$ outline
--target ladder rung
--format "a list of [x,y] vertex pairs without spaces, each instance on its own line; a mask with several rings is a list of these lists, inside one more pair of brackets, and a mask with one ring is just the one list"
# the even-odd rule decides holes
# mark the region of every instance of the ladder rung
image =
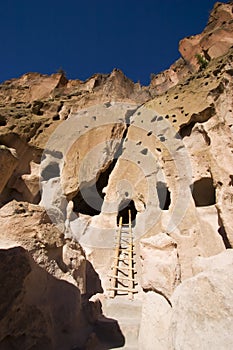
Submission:
[[115,247],[111,249],[116,250],[117,249],[123,252],[134,252],[132,253],[136,254],[134,250],[132,249],[129,250],[128,247],[118,248],[119,247]]
[[112,280],[112,278],[116,278],[118,280],[129,280],[135,282],[137,281],[134,279],[132,279],[128,277],[123,277],[125,276],[121,277],[121,276],[108,275],[108,278],[109,276]]
[[130,257],[124,258],[125,259],[118,257],[114,257],[115,260],[123,261],[128,260],[133,260],[134,262],[135,259]]
[[137,293],[138,291],[136,289],[122,288],[114,287],[110,287],[112,288],[107,288],[107,291],[113,291],[111,290],[116,291],[129,292],[133,293]]
[[119,270],[130,270],[128,269],[132,270],[135,270],[135,268],[125,267],[127,266],[123,267],[120,267],[116,265],[112,266],[112,269],[115,268],[117,268]]

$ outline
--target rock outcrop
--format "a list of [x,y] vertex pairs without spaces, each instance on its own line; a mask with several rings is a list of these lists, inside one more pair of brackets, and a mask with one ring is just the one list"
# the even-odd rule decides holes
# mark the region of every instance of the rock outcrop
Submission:
[[17,245],[22,247],[31,253],[37,264],[42,267],[48,272],[57,278],[66,280],[78,287],[82,294],[86,294],[86,261],[85,254],[80,245],[76,242],[66,239],[57,226],[51,222],[47,212],[39,206],[23,202],[12,201],[0,209],[0,215],[1,225],[0,236],[1,246],[6,245]]
[[[137,323],[133,330],[139,340],[138,349],[232,349],[232,255],[233,237],[232,220],[233,178],[233,102],[232,98],[233,80],[233,48],[232,22],[233,3],[215,5],[204,33],[181,40],[179,49],[182,57],[166,71],[154,77],[148,88],[135,84],[116,69],[110,74],[97,74],[84,81],[67,79],[62,72],[49,76],[36,73],[29,73],[0,85],[0,217],[0,274],[5,287],[1,292],[0,349],[101,349],[124,345],[124,339],[116,320],[106,319],[101,310],[101,300],[108,313],[111,303],[107,303],[110,267],[113,260],[114,236],[121,217],[124,225],[128,223],[128,210],[131,211],[134,243],[135,275],[134,282],[137,286]],[[130,332],[129,318],[127,316],[126,333]],[[114,307],[115,314],[121,314],[121,310]],[[109,333],[115,336],[112,344]]]
[[153,76],[150,85],[150,91],[152,94],[159,94],[163,93],[179,83],[186,80],[195,72],[201,69],[203,65],[208,64],[211,60],[222,56],[226,54],[233,44],[232,23],[233,16],[232,11],[232,3],[224,4],[217,1],[211,13],[206,27],[202,33],[182,39],[179,44],[179,50],[181,57],[165,71]]

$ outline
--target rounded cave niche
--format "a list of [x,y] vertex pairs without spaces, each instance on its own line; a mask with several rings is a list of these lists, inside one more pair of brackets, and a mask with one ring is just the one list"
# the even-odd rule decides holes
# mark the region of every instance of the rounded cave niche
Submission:
[[213,184],[213,179],[210,177],[204,177],[199,180],[195,181],[191,187],[192,194],[195,204],[196,207],[210,206],[216,204],[216,199],[215,188]]
[[100,173],[98,177],[94,183],[88,183],[81,187],[78,192],[72,200],[73,202],[73,210],[75,213],[79,213],[91,216],[99,215],[100,214],[105,195],[105,193],[103,193],[103,189],[107,186],[109,177],[115,165],[115,159],[104,171]]

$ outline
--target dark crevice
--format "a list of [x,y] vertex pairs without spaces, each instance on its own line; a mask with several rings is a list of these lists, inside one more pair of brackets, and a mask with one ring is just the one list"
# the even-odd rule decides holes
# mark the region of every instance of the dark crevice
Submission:
[[181,137],[182,138],[186,136],[190,136],[191,133],[193,128],[196,123],[203,123],[209,120],[215,113],[215,109],[213,104],[211,104],[211,106],[206,108],[206,109],[201,112],[197,114],[193,114],[189,122],[185,124],[182,124],[179,129],[179,134]]
[[136,219],[137,211],[135,207],[134,201],[130,199],[126,199],[121,202],[119,206],[117,220],[117,224],[119,224],[120,217],[122,217],[122,223],[124,224],[128,224],[129,222],[129,209],[131,212],[131,216],[132,226],[134,227],[136,224]]
[[5,126],[7,124],[6,119],[4,116],[0,115],[0,126]]
[[208,133],[204,129],[204,127],[201,132],[205,141],[206,145],[210,146],[209,145],[211,144],[211,140],[209,136],[208,137]]
[[139,107],[136,108],[131,110],[126,111],[125,117],[126,127],[122,136],[122,138],[118,148],[114,155],[114,159],[118,159],[122,154],[124,149],[123,150],[123,145],[127,137],[128,131],[129,128],[131,124],[131,120],[130,119],[132,115],[136,112]]
[[164,297],[170,306],[172,307],[172,303],[171,302],[164,293],[163,293],[155,288],[143,288],[143,291],[146,293],[151,291],[160,295]]
[[162,182],[158,182],[156,186],[157,192],[158,193],[159,205],[160,209],[165,210],[169,210],[169,209],[171,202],[171,195],[169,190],[166,184]]
[[232,247],[231,243],[230,243],[226,233],[225,228],[224,226],[221,218],[219,209],[217,208],[218,217],[218,221],[219,227],[218,232],[222,238],[224,244],[226,248],[227,249],[231,249]]

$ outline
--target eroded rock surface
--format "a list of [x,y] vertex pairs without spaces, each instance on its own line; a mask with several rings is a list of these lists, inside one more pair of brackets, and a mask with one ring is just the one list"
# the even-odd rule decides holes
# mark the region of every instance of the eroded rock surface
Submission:
[[1,222],[0,235],[0,244],[9,245],[20,245],[29,251],[37,263],[51,274],[57,278],[66,280],[79,287],[83,295],[86,293],[86,285],[85,254],[80,245],[70,240],[65,240],[64,235],[58,227],[53,223],[45,210],[37,205],[30,204],[25,202],[20,202],[12,201],[0,209],[0,218]]
[[233,270],[232,259],[233,251],[229,250],[216,256],[208,258],[201,258],[197,264],[201,267],[202,271],[192,278],[188,279],[178,286],[171,299],[172,303],[172,313],[170,329],[170,349],[201,349],[231,349],[233,344],[232,327],[233,314],[232,301],[233,295],[232,290],[232,268]]
[[142,261],[142,278],[141,285],[144,290],[153,290],[163,295],[169,299],[175,288],[180,282],[180,270],[179,259],[177,251],[177,243],[170,237],[164,233],[161,233],[149,238],[142,239],[140,243],[141,248],[140,250],[140,254]]
[[172,87],[186,80],[195,72],[202,69],[203,65],[207,65],[212,59],[220,57],[226,54],[233,44],[232,25],[232,3],[224,4],[217,1],[213,9],[210,14],[210,16],[206,27],[202,33],[182,39],[179,44],[179,50],[181,57],[166,70],[154,76],[153,74],[150,85],[150,91],[152,95],[164,93]]
[[[114,239],[120,215],[127,222],[129,209],[131,210],[136,257],[137,282],[143,310],[139,339],[140,349],[154,349],[154,344],[160,349],[232,349],[232,294],[231,290],[233,230],[232,225],[233,171],[233,110],[232,91],[233,87],[232,10],[233,4],[215,4],[206,28],[201,34],[180,41],[181,58],[167,70],[154,77],[149,88],[135,84],[116,69],[110,74],[96,74],[84,82],[68,80],[63,73],[48,76],[37,73],[29,73],[0,85],[0,243],[2,257],[2,272],[6,263],[7,268],[2,277],[11,291],[8,296],[4,288],[1,296],[3,315],[1,330],[2,349],[30,349],[37,341],[39,348],[69,350],[84,344],[87,349],[104,349],[100,330],[104,328],[103,334],[109,333],[109,325],[115,324],[115,330],[119,336],[116,322],[110,322],[101,315],[101,304],[92,304],[87,300],[98,292],[107,294],[110,267],[113,257]],[[65,308],[66,320],[59,318],[63,311],[62,304],[67,297],[69,301]],[[57,310],[53,299],[57,296],[57,284],[64,294],[59,295]],[[85,300],[87,313],[84,320],[80,299]],[[74,312],[71,316],[71,305],[74,299]],[[37,316],[25,319],[28,314]],[[145,336],[150,328],[150,337]],[[42,289],[36,288],[38,282]],[[27,330],[25,336],[22,326]],[[18,294],[11,294],[14,289]]]
[[71,284],[57,279],[36,264],[32,259],[27,251],[21,247],[15,247],[13,248],[0,250],[0,272],[2,284],[1,293],[0,349],[17,349],[22,350],[33,349],[43,349],[47,350],[58,349],[62,350],[82,346],[86,343],[90,332],[90,327],[85,318],[81,303],[80,293],[78,289]]

